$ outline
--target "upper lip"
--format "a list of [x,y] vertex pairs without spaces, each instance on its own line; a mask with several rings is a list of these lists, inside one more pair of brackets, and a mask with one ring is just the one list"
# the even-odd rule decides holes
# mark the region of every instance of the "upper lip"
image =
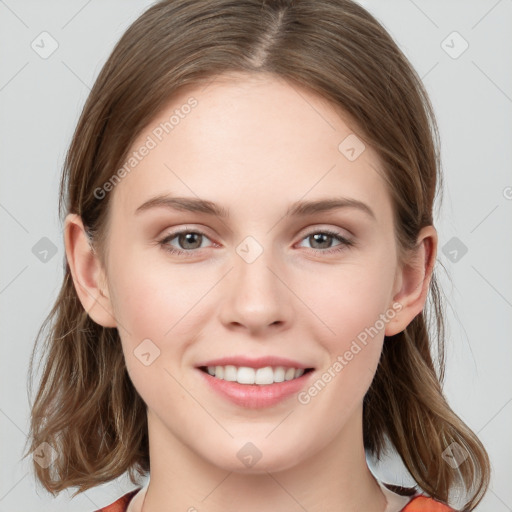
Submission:
[[306,365],[294,360],[276,356],[269,356],[254,358],[240,355],[242,356],[230,356],[209,360],[198,364],[197,367],[218,366],[223,366],[232,365],[238,367],[263,368],[268,366],[275,367],[281,366],[286,368],[307,369],[313,367],[310,365]]

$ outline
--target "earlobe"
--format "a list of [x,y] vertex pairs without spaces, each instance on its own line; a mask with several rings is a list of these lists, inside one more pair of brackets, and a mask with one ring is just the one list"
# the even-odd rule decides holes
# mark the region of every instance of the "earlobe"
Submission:
[[80,216],[76,214],[68,214],[65,220],[64,232],[66,256],[71,272],[76,292],[84,309],[93,320],[104,327],[116,327],[117,323],[114,317],[104,271],[98,257],[91,246]]
[[398,271],[395,281],[395,290],[398,290],[393,297],[393,303],[400,303],[400,309],[393,319],[388,322],[385,331],[385,336],[392,336],[404,330],[410,323],[423,309],[426,301],[437,252],[437,230],[431,225],[423,228],[418,235],[416,251],[411,255],[411,259]]

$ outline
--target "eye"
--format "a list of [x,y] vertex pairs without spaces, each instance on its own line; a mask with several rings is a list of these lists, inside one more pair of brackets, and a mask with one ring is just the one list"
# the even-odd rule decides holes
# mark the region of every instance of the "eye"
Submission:
[[[312,246],[311,250],[323,253],[334,253],[342,251],[346,248],[354,245],[354,242],[348,239],[339,233],[328,229],[322,229],[322,230],[310,232],[308,235],[301,240],[308,240]],[[333,241],[337,241],[340,243],[333,247],[329,247]]]
[[[162,240],[159,243],[163,248],[171,253],[187,256],[193,256],[194,251],[198,249],[203,248],[202,243],[205,239],[209,239],[206,235],[200,231],[182,230],[181,231],[175,232],[168,235]],[[169,243],[176,239],[177,239],[177,243],[181,248],[174,247]]]
[[[166,250],[173,254],[185,256],[194,256],[196,251],[205,247],[202,242],[209,239],[205,233],[195,230],[194,231],[186,229],[169,234],[158,243]],[[323,230],[312,231],[301,240],[303,241],[307,240],[314,246],[309,250],[326,254],[336,253],[356,244],[339,233],[328,229],[321,229]],[[179,247],[175,247],[171,243],[175,238]],[[340,242],[331,248],[332,241]]]

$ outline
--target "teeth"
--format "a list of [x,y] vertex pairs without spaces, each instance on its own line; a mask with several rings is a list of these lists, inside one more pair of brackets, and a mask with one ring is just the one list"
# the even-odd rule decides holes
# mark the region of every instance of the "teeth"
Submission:
[[285,379],[285,371],[283,367],[276,367],[274,371],[274,382],[283,382]]
[[288,368],[285,373],[285,380],[288,381],[293,379],[295,375],[295,369],[293,368]]
[[287,381],[300,377],[304,374],[304,369],[300,369],[279,367],[272,367],[268,366],[263,368],[256,369],[248,367],[237,367],[230,364],[225,366],[207,366],[207,373],[220,379],[228,381],[235,381],[241,384],[250,384],[265,385]]
[[[237,370],[236,366],[228,365],[224,367],[224,380],[229,381],[236,381],[237,379]],[[220,368],[222,367],[218,367],[216,368]]]

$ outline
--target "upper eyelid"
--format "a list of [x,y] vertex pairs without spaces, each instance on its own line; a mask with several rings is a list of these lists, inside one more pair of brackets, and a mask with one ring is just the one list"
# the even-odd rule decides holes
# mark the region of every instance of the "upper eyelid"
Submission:
[[[299,232],[300,238],[301,241],[312,234],[321,233],[330,231],[335,233],[336,235],[351,241],[354,235],[345,228],[335,227],[315,227],[305,228]],[[211,237],[204,228],[185,227],[183,228],[178,228],[174,231],[168,233],[161,237],[159,241],[172,240],[177,236],[184,233],[197,233],[207,237],[211,241],[215,244]],[[348,236],[343,233],[342,230],[347,231]]]

